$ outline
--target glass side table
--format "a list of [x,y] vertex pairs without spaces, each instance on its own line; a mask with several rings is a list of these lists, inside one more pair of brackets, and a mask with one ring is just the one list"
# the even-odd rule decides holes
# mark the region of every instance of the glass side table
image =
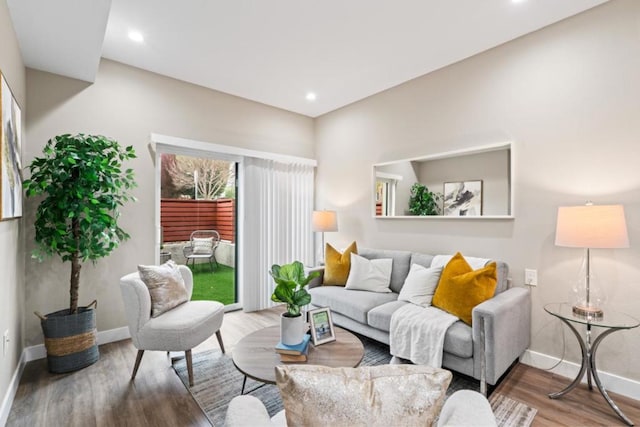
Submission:
[[[548,395],[552,400],[562,397],[576,387],[581,381],[586,371],[588,387],[592,391],[592,377],[598,389],[609,405],[628,426],[634,425],[622,412],[609,396],[599,379],[596,364],[596,350],[605,337],[616,331],[635,328],[640,326],[640,321],[623,313],[605,309],[604,316],[598,319],[580,316],[573,313],[571,304],[565,303],[552,303],[544,306],[546,312],[558,318],[569,327],[576,337],[581,348],[582,360],[580,371],[574,380],[563,390]],[[581,324],[586,325],[586,335],[584,340],[573,324]],[[605,330],[592,340],[592,327],[602,328]]]

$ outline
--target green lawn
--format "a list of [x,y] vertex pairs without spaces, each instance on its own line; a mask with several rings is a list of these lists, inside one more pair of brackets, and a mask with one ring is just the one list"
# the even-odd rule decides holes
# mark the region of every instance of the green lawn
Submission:
[[235,271],[233,268],[219,264],[212,273],[209,263],[203,263],[188,267],[193,271],[194,283],[192,300],[211,300],[218,301],[226,305],[231,304],[235,302]]

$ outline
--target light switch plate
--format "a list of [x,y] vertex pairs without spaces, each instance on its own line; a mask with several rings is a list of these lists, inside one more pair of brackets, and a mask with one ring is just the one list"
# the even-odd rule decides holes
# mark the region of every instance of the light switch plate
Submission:
[[537,286],[538,282],[537,281],[537,270],[531,269],[525,269],[525,285],[532,286]]

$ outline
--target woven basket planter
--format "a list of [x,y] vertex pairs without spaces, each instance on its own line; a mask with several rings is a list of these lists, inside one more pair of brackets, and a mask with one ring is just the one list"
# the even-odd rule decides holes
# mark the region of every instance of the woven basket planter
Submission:
[[99,353],[96,336],[96,324],[95,311],[92,304],[86,307],[78,307],[77,314],[69,314],[69,309],[61,310],[41,317],[41,324],[45,339],[45,344],[49,371],[53,373],[63,373],[77,370],[95,363],[99,358]]

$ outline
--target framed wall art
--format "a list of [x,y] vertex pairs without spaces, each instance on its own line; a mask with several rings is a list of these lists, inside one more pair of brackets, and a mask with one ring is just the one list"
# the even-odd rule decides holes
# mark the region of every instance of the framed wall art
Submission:
[[445,216],[478,216],[482,215],[482,180],[476,180],[472,181],[444,182],[444,207],[443,211]]
[[0,220],[22,217],[22,193],[21,156],[21,110],[10,89],[4,76],[0,71],[0,192]]

